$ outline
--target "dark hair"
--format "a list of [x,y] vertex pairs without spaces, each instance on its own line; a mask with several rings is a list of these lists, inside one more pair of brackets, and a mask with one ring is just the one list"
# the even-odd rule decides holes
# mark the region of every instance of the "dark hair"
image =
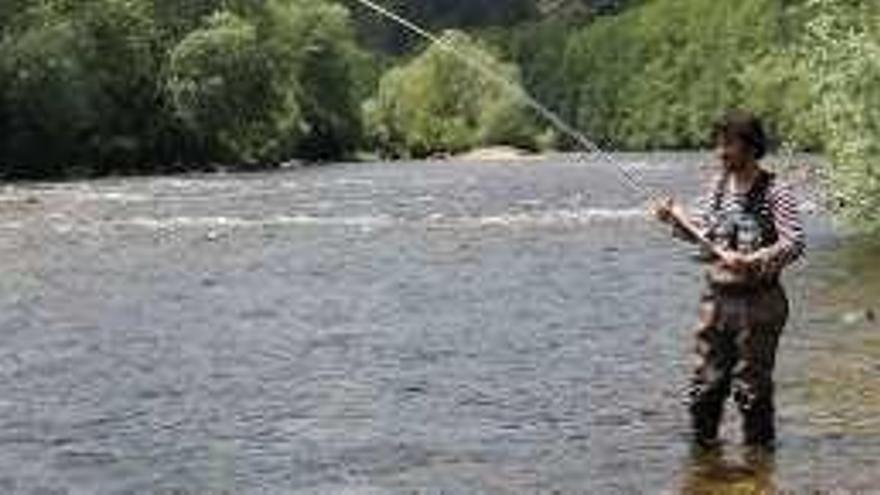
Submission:
[[732,110],[727,112],[718,120],[713,124],[712,133],[712,138],[715,143],[720,138],[736,138],[751,147],[755,158],[759,160],[765,156],[768,150],[768,138],[761,121],[757,116],[750,112],[743,110]]

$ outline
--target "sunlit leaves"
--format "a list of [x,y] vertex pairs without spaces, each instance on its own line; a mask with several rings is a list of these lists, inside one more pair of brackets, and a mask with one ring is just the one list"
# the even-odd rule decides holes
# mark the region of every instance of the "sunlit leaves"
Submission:
[[279,80],[279,74],[274,71],[272,61],[260,48],[256,27],[244,19],[229,13],[220,13],[212,17],[205,28],[192,32],[178,44],[170,54],[167,87],[173,107],[180,118],[199,136],[218,149],[217,160],[239,160],[251,162],[269,158],[279,145],[278,136],[292,135],[296,132],[299,114],[295,96],[287,95]]
[[778,47],[779,25],[783,22],[777,0],[753,0],[746,2],[719,2],[712,0],[665,0],[651,3],[585,27],[571,38],[565,58],[565,84],[572,92],[569,103],[574,107],[578,124],[593,138],[608,145],[631,148],[694,147],[706,144],[708,125],[726,108],[743,105],[751,89],[744,87],[741,75],[753,62]]
[[[488,50],[462,33],[448,32],[443,37],[444,45],[434,45],[407,65],[393,69],[382,79],[376,96],[366,103],[366,118],[374,142],[389,155],[422,157],[438,153],[453,153],[481,145],[504,144],[533,147],[536,127],[515,90],[473,67],[481,66],[484,70],[495,74],[517,86],[519,79],[517,68],[498,61]],[[453,46],[456,53],[451,53],[447,46]]]
[[817,103],[812,116],[821,127],[829,158],[828,177],[838,206],[847,219],[856,226],[877,232],[880,231],[880,135],[880,25],[880,13],[876,4],[865,2],[838,2],[826,0],[810,0],[812,18],[807,27],[808,37],[802,52],[810,68],[812,93]]

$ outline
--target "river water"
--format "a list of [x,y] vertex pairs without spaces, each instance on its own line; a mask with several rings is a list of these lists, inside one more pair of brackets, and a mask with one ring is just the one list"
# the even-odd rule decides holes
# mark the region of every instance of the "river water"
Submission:
[[[738,415],[730,406],[721,455],[697,456],[688,447],[684,397],[700,276],[687,247],[678,245],[643,215],[643,199],[625,186],[616,167],[624,167],[651,186],[693,197],[710,170],[701,154],[650,154],[582,161],[572,156],[516,163],[401,163],[345,164],[272,173],[129,179],[8,186],[0,191],[0,493],[78,494],[191,493],[664,493],[880,493],[880,334],[869,308],[880,309],[880,248],[839,234],[820,213],[809,214],[810,255],[786,276],[794,313],[781,345],[777,381],[781,443],[774,456],[755,456],[739,447]],[[815,190],[800,187],[809,210],[817,203]]]

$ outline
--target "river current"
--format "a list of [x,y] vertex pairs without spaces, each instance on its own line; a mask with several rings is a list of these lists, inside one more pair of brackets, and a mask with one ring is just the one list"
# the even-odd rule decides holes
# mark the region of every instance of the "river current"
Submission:
[[821,212],[819,196],[802,171],[791,173],[808,212],[809,254],[785,276],[794,312],[782,341],[776,375],[781,443],[775,455],[757,458],[739,446],[738,414],[729,406],[721,454],[706,458],[690,451],[684,399],[701,278],[690,249],[675,242],[643,213],[645,200],[622,182],[618,167],[625,167],[647,185],[691,199],[712,171],[711,156],[700,154],[619,154],[597,159],[562,156],[533,161],[342,164],[269,173],[204,175],[4,186],[0,197],[0,493],[52,494],[229,493],[587,493],[594,494],[880,493],[880,336],[876,319],[880,290],[877,246],[842,234]]

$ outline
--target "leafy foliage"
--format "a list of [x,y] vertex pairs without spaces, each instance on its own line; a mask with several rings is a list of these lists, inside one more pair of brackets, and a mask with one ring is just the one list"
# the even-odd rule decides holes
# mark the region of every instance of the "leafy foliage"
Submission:
[[376,79],[364,65],[373,62],[357,46],[347,10],[338,5],[297,0],[292,2],[278,2],[270,3],[263,25],[266,41],[266,50],[290,78],[290,83],[299,86],[297,102],[303,114],[303,134],[295,150],[297,156],[320,159],[328,159],[346,155],[356,148],[361,138],[360,103],[366,92],[360,85],[359,77]]
[[541,21],[525,23],[514,29],[489,29],[482,32],[482,38],[492,45],[498,47],[503,57],[518,66],[522,75],[522,84],[534,98],[569,121],[573,120],[566,102],[567,93],[562,66],[565,60],[565,49],[571,33],[580,26],[577,22],[567,19],[547,19]]
[[803,51],[809,67],[812,94],[817,103],[812,116],[822,131],[824,144],[829,156],[827,175],[837,203],[844,215],[853,225],[880,234],[880,103],[880,7],[873,3],[863,2],[842,3],[825,0],[812,0],[809,5],[813,13],[808,28],[808,38]]
[[462,33],[450,31],[443,35],[443,45],[432,46],[407,65],[393,69],[382,78],[376,97],[366,103],[366,117],[370,133],[377,146],[388,155],[424,157],[440,153],[453,153],[481,145],[506,144],[530,147],[535,147],[536,126],[517,94],[496,79],[488,77],[448,50],[446,46],[453,46],[457,53],[509,81],[519,81],[516,67],[498,61],[484,46]]
[[194,31],[181,41],[171,52],[166,86],[175,112],[199,138],[205,142],[205,150],[214,153],[217,160],[242,160],[253,163],[277,158],[284,150],[288,140],[296,139],[300,116],[296,94],[291,91],[294,87],[286,87],[284,75],[275,71],[270,59],[260,48],[256,26],[233,14],[221,13],[212,17],[205,28]]
[[90,75],[82,53],[86,51],[74,25],[69,21],[47,18],[44,24],[27,29],[14,39],[4,41],[2,47],[3,59],[0,63],[0,78],[3,90],[3,155],[0,165],[3,175],[17,175],[27,177],[60,174],[65,164],[80,153],[79,146],[82,138],[98,125],[97,103],[100,93],[95,81]]
[[157,171],[214,163],[276,163],[297,156],[308,158],[340,157],[355,148],[360,136],[360,107],[357,95],[367,92],[355,77],[377,77],[361,68],[369,60],[356,46],[346,9],[323,1],[289,0],[200,0],[192,3],[173,0],[17,0],[2,3],[3,20],[0,35],[0,177],[38,177]]
[[[762,101],[752,98],[752,82],[744,78],[752,65],[785,45],[779,27],[785,20],[781,2],[774,0],[755,0],[747,2],[720,3],[709,0],[669,0],[651,3],[618,16],[602,19],[573,37],[566,52],[566,86],[572,89],[568,104],[574,108],[577,121],[592,136],[603,142],[630,148],[667,147],[694,147],[705,143],[707,127],[722,109]],[[756,108],[759,113],[768,114],[770,109]]]

